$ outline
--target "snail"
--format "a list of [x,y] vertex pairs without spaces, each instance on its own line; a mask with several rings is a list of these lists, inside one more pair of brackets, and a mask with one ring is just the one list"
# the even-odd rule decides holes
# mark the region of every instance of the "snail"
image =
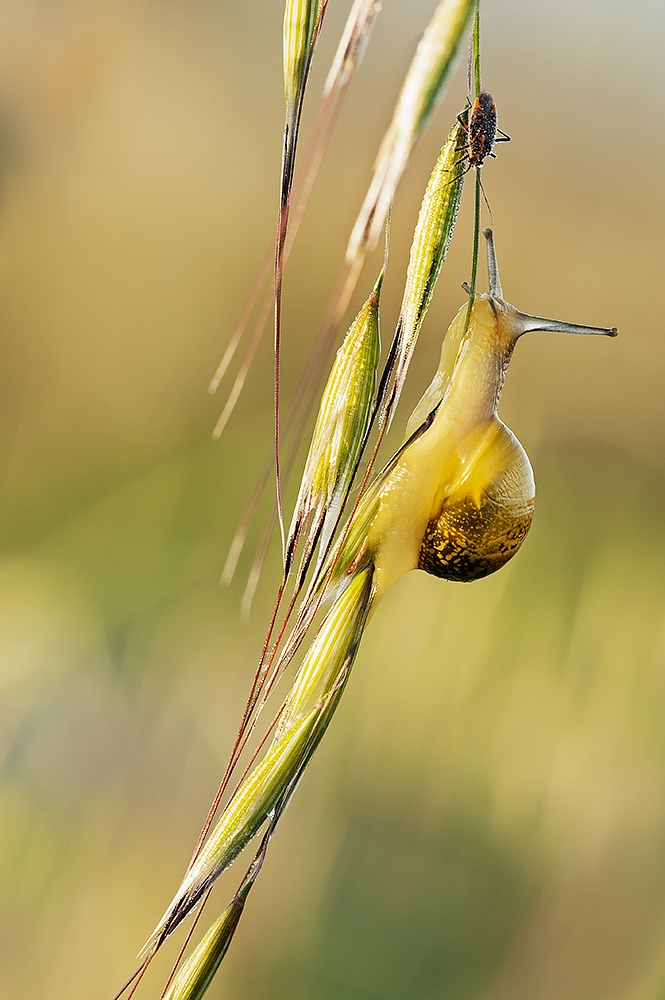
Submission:
[[[444,338],[439,369],[408,421],[404,444],[361,501],[341,551],[328,594],[332,594],[362,562],[374,563],[377,599],[408,571],[417,568],[445,580],[467,582],[482,578],[499,569],[517,553],[531,525],[535,503],[535,485],[530,462],[522,445],[496,414],[507,368],[517,341],[526,332],[541,331],[616,336],[618,330],[566,323],[522,313],[503,299],[491,229],[486,229],[489,293],[475,295],[468,324],[466,302],[452,322]],[[364,535],[363,547],[358,547],[360,529]]]

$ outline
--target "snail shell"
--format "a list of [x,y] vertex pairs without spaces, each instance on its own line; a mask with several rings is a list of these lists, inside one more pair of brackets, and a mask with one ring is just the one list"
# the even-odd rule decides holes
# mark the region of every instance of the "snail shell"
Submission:
[[532,470],[527,455],[516,437],[498,420],[485,450],[483,466],[487,474],[483,477],[482,470],[475,469],[471,488],[461,487],[445,499],[440,511],[428,522],[419,553],[418,567],[434,576],[456,582],[469,582],[487,576],[502,567],[519,549],[530,528],[535,506],[535,487]]

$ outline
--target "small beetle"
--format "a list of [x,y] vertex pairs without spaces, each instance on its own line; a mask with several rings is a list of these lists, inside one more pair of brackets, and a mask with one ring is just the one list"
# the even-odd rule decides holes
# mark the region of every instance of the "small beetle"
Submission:
[[468,125],[462,120],[462,115],[458,116],[461,125],[467,132],[467,138],[466,151],[463,158],[467,160],[469,170],[473,167],[479,170],[487,156],[497,158],[493,150],[494,143],[510,141],[510,137],[497,126],[497,115],[496,106],[491,94],[486,91],[481,91],[473,104]]

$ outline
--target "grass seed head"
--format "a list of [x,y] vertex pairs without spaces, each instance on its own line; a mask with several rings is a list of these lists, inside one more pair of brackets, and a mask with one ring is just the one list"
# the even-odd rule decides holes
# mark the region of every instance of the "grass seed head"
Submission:
[[448,136],[430,176],[422,202],[412,242],[405,286],[396,335],[395,383],[383,415],[389,420],[400,396],[419,333],[451,241],[459,210],[464,180],[465,164],[461,156],[464,148],[465,136],[464,126],[458,120]]
[[285,97],[287,110],[287,120],[294,116],[302,96],[302,92],[306,79],[308,65],[311,58],[311,48],[320,8],[323,4],[316,0],[286,0],[283,27],[283,65]]
[[313,513],[303,551],[301,576],[306,569],[313,549],[323,528],[324,544],[334,528],[340,507],[351,485],[361,453],[373,411],[377,369],[380,356],[379,299],[383,275],[382,271],[371,293],[351,325],[337,354],[323,393],[286,546],[286,568],[288,572],[300,532],[309,515]]
[[358,648],[372,600],[373,569],[365,568],[354,575],[349,584],[330,610],[302,663],[281,714],[275,739],[277,740],[311,710],[312,705],[322,705],[340,686],[345,680]]

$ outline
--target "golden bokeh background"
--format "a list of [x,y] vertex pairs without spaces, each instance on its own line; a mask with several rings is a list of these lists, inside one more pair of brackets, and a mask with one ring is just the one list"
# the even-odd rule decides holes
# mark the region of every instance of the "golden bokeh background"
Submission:
[[[211,998],[242,1000],[661,1000],[665,995],[665,338],[663,301],[665,9],[657,2],[487,1],[483,21],[484,82],[497,99],[502,127],[514,138],[484,170],[506,297],[523,310],[576,322],[620,326],[617,341],[539,334],[519,343],[500,412],[530,453],[540,491],[534,527],[519,557],[496,576],[467,587],[412,573],[385,599],[370,626],[339,713],[285,817]],[[260,647],[279,571],[273,549],[248,624],[238,614],[249,553],[231,589],[218,585],[228,543],[272,440],[269,336],[225,436],[215,444],[210,434],[225,397],[205,393],[274,230],[281,135],[281,3],[264,0],[3,0],[0,4],[0,534],[0,841],[2,994],[11,1000],[111,998],[173,894],[223,769]],[[434,0],[385,1],[364,62],[356,76],[285,276],[284,390],[287,403],[327,303],[392,105]],[[383,303],[384,341],[396,319],[412,228],[429,170],[466,91],[462,65],[405,175],[395,207],[391,263]],[[398,426],[432,375],[443,331],[464,297],[458,284],[470,275],[470,192],[421,340]],[[350,1],[331,2],[309,94],[307,132]],[[220,909],[240,876],[224,878],[205,916]],[[158,997],[166,961],[156,963],[141,995]],[[356,296],[359,303],[374,279],[373,259]]]

